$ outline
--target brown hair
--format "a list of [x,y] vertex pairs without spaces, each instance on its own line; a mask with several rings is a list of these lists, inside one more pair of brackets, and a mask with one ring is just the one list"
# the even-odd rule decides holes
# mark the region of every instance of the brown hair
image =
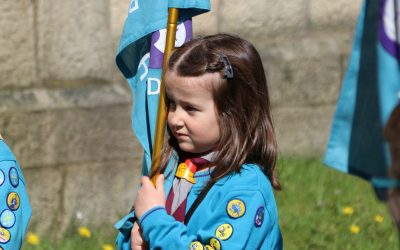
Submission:
[[[270,180],[274,188],[280,190],[280,185],[275,175],[275,171],[277,155],[277,145],[270,112],[270,103],[266,78],[260,56],[252,44],[245,40],[235,36],[224,34],[219,34],[193,40],[174,50],[169,60],[168,69],[183,77],[201,76],[208,73],[220,72],[222,80],[212,83],[213,95],[219,118],[220,133],[221,137],[216,149],[218,151],[214,159],[215,169],[212,173],[209,183],[214,183],[223,177],[231,173],[240,171],[241,165],[245,163],[254,163],[259,165]],[[168,141],[164,148],[164,153],[161,157],[161,164],[159,168],[152,172],[151,176],[164,172],[167,165],[173,149],[180,155],[182,155],[177,142],[168,128],[169,136]],[[227,57],[233,70],[233,78],[226,78],[225,65],[221,59],[223,55]]]

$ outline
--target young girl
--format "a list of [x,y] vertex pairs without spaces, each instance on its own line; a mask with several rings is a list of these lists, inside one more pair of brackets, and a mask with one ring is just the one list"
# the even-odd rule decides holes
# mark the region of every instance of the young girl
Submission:
[[[262,62],[256,49],[248,42],[238,37],[222,34],[191,40],[172,53],[165,76],[166,87],[167,117],[169,139],[163,154],[160,167],[151,173],[151,177],[160,173],[154,188],[148,177],[142,177],[142,186],[137,195],[134,214],[120,228],[122,233],[131,227],[131,249],[282,249],[282,241],[273,189],[281,189],[274,174],[277,155],[277,147],[271,118],[269,96]],[[119,238],[120,248],[124,241]]]

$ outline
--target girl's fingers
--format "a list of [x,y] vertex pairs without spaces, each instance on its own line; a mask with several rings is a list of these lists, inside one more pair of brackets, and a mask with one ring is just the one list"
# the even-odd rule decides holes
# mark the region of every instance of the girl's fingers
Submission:
[[144,245],[145,245],[140,231],[139,225],[135,222],[131,231],[131,249],[134,250],[142,250]]
[[142,176],[141,183],[143,187],[144,185],[149,183],[150,181],[150,179],[146,176]]
[[[164,191],[164,176],[165,175],[161,174],[157,177],[156,181],[156,185],[155,189],[157,189],[159,191]],[[143,176],[141,180],[142,187],[146,186],[147,187],[149,185],[153,185],[151,181],[147,176]]]
[[159,192],[160,191],[164,192],[164,176],[165,175],[161,174],[157,177],[156,184],[156,188]]

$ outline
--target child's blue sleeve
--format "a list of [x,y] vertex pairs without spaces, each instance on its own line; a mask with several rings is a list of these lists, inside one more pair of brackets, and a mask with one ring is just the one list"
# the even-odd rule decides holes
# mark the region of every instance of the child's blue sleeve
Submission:
[[21,170],[13,154],[4,141],[0,139],[0,249],[20,249],[28,226],[32,211],[30,205],[23,175]]
[[[120,250],[131,250],[131,231],[133,227],[134,223],[137,219],[133,210],[130,213],[118,221],[114,226],[119,232],[116,239],[117,249]],[[172,185],[173,180],[175,175],[167,175],[164,184],[165,191],[169,191]],[[169,164],[166,170],[166,173],[169,173],[173,167],[176,167],[176,163],[178,159],[176,154],[173,153]],[[143,166],[147,166],[145,159],[143,165]],[[143,171],[141,175],[145,175]],[[168,194],[166,192],[166,197]]]
[[282,240],[277,218],[276,206],[274,200],[267,200],[264,194],[258,190],[235,190],[227,191],[223,189],[219,192],[214,192],[202,202],[193,215],[187,226],[182,223],[178,222],[171,216],[167,214],[166,210],[162,207],[156,207],[148,211],[139,219],[139,223],[142,229],[144,240],[148,242],[151,249],[282,249]]
[[135,216],[134,211],[133,211],[127,215],[115,224],[115,228],[120,231],[119,232],[116,239],[116,243],[118,248],[118,250],[131,250],[131,237],[130,237],[134,222],[136,221],[136,217]]

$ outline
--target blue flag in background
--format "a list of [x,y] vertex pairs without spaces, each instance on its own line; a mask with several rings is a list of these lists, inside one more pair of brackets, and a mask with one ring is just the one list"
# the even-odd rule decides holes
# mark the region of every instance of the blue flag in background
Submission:
[[399,37],[400,31],[400,0],[382,0],[378,1],[366,0],[363,6],[359,17],[347,71],[339,97],[324,161],[326,165],[347,173],[354,174],[369,180],[378,177],[386,177],[388,168],[391,160],[388,146],[383,137],[383,129],[393,109],[398,102],[400,86],[400,41]]
[[210,0],[131,0],[128,13],[122,33],[119,47],[116,58],[116,64],[127,79],[132,92],[133,105],[132,114],[132,126],[135,133],[144,150],[144,157],[142,171],[142,175],[148,175],[150,169],[152,152],[156,122],[161,76],[163,53],[165,45],[166,29],[168,14],[168,8],[179,8],[179,15],[175,46],[179,46],[192,38],[192,33],[191,18],[196,15],[206,12],[210,9]]

